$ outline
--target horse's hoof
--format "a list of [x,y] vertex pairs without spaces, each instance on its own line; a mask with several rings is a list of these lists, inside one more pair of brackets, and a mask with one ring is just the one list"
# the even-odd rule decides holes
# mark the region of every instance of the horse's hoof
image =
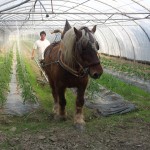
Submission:
[[80,131],[84,131],[85,127],[85,126],[86,125],[77,123],[73,126],[76,127],[74,128]]

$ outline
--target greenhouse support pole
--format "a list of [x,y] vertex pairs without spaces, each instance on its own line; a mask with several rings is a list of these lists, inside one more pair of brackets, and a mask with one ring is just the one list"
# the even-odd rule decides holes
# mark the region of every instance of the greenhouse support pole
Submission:
[[20,45],[19,38],[20,34],[17,21],[16,22],[17,34],[17,45],[19,54],[20,56]]

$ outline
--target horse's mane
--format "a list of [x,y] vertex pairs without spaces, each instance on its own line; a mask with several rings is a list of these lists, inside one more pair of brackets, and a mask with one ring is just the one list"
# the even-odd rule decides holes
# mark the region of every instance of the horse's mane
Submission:
[[76,38],[76,36],[74,32],[74,28],[72,28],[68,30],[65,34],[62,40],[63,47],[62,50],[61,48],[64,59],[65,63],[71,67],[74,67],[74,60],[73,55],[74,57],[74,53],[73,49],[74,51],[74,46]]

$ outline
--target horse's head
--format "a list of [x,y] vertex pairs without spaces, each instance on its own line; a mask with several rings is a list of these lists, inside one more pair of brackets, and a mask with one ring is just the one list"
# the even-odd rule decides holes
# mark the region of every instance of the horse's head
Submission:
[[86,27],[82,27],[78,30],[79,29],[74,28],[75,35],[76,35],[75,49],[75,55],[76,59],[83,67],[84,68],[88,69],[88,72],[91,77],[95,79],[99,78],[103,72],[103,70],[101,66],[100,61],[98,57],[98,53],[97,52],[99,48],[98,42],[96,40],[93,34],[94,34],[96,30],[96,26],[94,26],[92,30],[90,30]]

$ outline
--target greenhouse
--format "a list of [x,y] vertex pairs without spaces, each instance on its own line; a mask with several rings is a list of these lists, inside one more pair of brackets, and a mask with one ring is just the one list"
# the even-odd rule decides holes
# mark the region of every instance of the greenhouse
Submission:
[[150,0],[47,0],[0,0],[0,149],[20,149],[31,150],[35,149],[40,150],[59,149],[64,150],[68,149],[111,150],[146,150],[150,149],[149,138],[150,140],[150,81]]

